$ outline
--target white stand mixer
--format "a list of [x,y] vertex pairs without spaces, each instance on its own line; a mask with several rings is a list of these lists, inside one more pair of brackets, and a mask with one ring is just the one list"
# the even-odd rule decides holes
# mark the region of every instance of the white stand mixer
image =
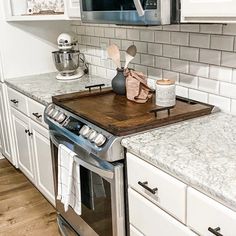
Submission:
[[80,50],[75,50],[74,48],[77,44],[76,35],[69,34],[65,33],[63,33],[59,35],[57,40],[58,46],[59,51],[56,51],[52,52],[55,65],[58,71],[61,72],[55,77],[59,80],[67,81],[70,80],[74,80],[78,79],[84,75],[86,71],[82,68],[86,67],[85,58],[84,54],[79,51]]

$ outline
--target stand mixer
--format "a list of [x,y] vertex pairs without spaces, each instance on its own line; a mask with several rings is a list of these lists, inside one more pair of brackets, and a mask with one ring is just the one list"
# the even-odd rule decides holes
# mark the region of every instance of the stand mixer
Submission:
[[[59,51],[56,51],[52,52],[53,57],[55,65],[59,73],[56,77],[59,80],[67,81],[70,80],[74,80],[78,79],[84,75],[87,71],[87,67],[85,62],[85,58],[84,54],[79,51],[74,49],[77,44],[76,36],[71,34],[63,33],[59,35],[57,40],[58,46]],[[83,68],[85,68],[86,67],[85,71]]]

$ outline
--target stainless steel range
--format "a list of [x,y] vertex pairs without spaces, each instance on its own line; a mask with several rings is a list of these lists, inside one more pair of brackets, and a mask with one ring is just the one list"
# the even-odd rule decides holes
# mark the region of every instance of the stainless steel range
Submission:
[[53,97],[53,103],[48,106],[45,111],[45,119],[49,126],[52,151],[52,157],[54,172],[54,177],[55,191],[57,195],[58,175],[58,147],[60,143],[76,153],[76,160],[79,164],[80,168],[81,196],[82,208],[81,215],[77,215],[71,207],[66,213],[63,206],[60,201],[56,200],[56,207],[58,214],[58,225],[63,235],[99,236],[126,236],[125,217],[124,163],[125,154],[120,142],[122,137],[128,135],[149,129],[180,121],[199,116],[210,114],[213,110],[213,106],[179,98],[178,99],[175,107],[165,109],[155,106],[155,97],[145,104],[136,104],[127,100],[124,96],[120,96],[113,93],[111,89],[97,90],[91,90],[91,86],[88,92],[84,92],[57,96]]

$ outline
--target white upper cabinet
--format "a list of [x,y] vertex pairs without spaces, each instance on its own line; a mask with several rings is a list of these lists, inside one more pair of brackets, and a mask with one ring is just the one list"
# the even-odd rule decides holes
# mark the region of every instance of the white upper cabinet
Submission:
[[236,22],[236,1],[234,0],[181,0],[181,21],[184,22],[193,22],[214,23],[225,23]]
[[80,0],[24,0],[4,0],[5,17],[7,21],[29,21],[52,20],[72,20],[76,19],[76,20],[80,19]]

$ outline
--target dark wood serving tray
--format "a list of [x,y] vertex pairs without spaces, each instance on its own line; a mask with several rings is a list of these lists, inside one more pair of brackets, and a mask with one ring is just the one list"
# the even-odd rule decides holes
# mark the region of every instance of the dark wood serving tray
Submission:
[[54,103],[75,114],[97,125],[111,133],[118,136],[122,136],[146,130],[185,120],[188,119],[210,114],[213,108],[213,106],[206,104],[195,102],[191,102],[182,98],[177,98],[176,106],[170,110],[169,116],[167,110],[159,111],[156,115],[150,111],[161,108],[155,105],[155,94],[146,104],[140,104],[130,101],[124,96],[117,95],[109,88],[101,90],[93,90],[90,92],[81,92],[63,95],[55,96],[52,99]]

